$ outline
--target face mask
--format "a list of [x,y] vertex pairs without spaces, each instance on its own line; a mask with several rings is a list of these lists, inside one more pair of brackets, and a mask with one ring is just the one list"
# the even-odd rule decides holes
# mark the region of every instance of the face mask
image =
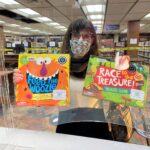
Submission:
[[80,58],[84,56],[86,54],[87,54],[90,49],[91,43],[89,41],[78,39],[73,39],[75,40],[70,40],[71,51],[73,55],[74,58]]

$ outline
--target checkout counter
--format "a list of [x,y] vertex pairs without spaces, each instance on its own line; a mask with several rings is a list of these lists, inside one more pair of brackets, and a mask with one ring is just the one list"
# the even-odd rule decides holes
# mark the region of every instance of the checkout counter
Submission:
[[107,150],[111,149],[116,150],[149,150],[149,147],[145,146],[124,143],[120,142],[116,142],[107,140],[96,139],[92,138],[82,137],[77,136],[60,134],[42,131],[33,131],[29,130],[4,128],[0,128],[0,149],[3,150],[5,149],[10,150],[81,150],[79,149],[85,150],[98,149]]

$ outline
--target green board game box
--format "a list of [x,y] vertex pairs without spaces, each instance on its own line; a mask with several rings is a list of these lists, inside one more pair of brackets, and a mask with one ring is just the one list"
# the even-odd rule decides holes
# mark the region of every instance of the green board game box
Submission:
[[91,56],[89,60],[88,66],[85,79],[83,91],[83,95],[85,95],[97,98],[101,100],[107,100],[111,101],[115,103],[138,107],[144,107],[146,102],[147,94],[148,77],[149,71],[149,67],[147,66],[142,65],[134,63],[130,63],[129,68],[125,70],[119,70],[115,69],[115,63],[102,58],[97,57],[95,56]]

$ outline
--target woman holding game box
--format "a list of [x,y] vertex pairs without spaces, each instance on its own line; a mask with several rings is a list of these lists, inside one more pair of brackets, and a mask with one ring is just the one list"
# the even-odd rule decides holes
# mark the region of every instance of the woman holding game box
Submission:
[[[128,135],[128,128],[124,125],[127,125],[122,122],[123,126],[113,124],[113,126],[107,122],[106,114],[104,114],[103,101],[93,98],[82,95],[83,83],[90,55],[98,55],[98,51],[97,40],[95,31],[94,27],[91,22],[85,19],[77,19],[71,23],[68,29],[64,38],[62,49],[62,53],[70,54],[71,58],[70,71],[71,76],[70,83],[70,105],[67,107],[59,107],[58,125],[56,131],[57,133],[61,133],[77,135],[91,137],[121,141],[128,141],[132,134]],[[14,83],[18,83],[24,78],[18,69],[14,70]],[[116,108],[119,105],[110,105],[111,110]],[[98,87],[92,87],[96,89]],[[131,121],[131,118],[128,119]]]

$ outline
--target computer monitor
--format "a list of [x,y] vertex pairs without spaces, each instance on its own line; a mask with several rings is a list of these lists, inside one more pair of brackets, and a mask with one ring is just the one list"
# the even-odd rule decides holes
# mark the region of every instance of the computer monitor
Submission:
[[6,42],[6,48],[12,48],[12,43],[10,42]]
[[29,47],[29,43],[26,41],[24,41],[23,44],[25,48],[28,48]]
[[56,42],[55,41],[51,41],[50,43],[49,41],[49,46],[47,47],[56,47]]
[[22,44],[16,44],[14,50],[16,54],[22,53],[25,52],[24,45]]

